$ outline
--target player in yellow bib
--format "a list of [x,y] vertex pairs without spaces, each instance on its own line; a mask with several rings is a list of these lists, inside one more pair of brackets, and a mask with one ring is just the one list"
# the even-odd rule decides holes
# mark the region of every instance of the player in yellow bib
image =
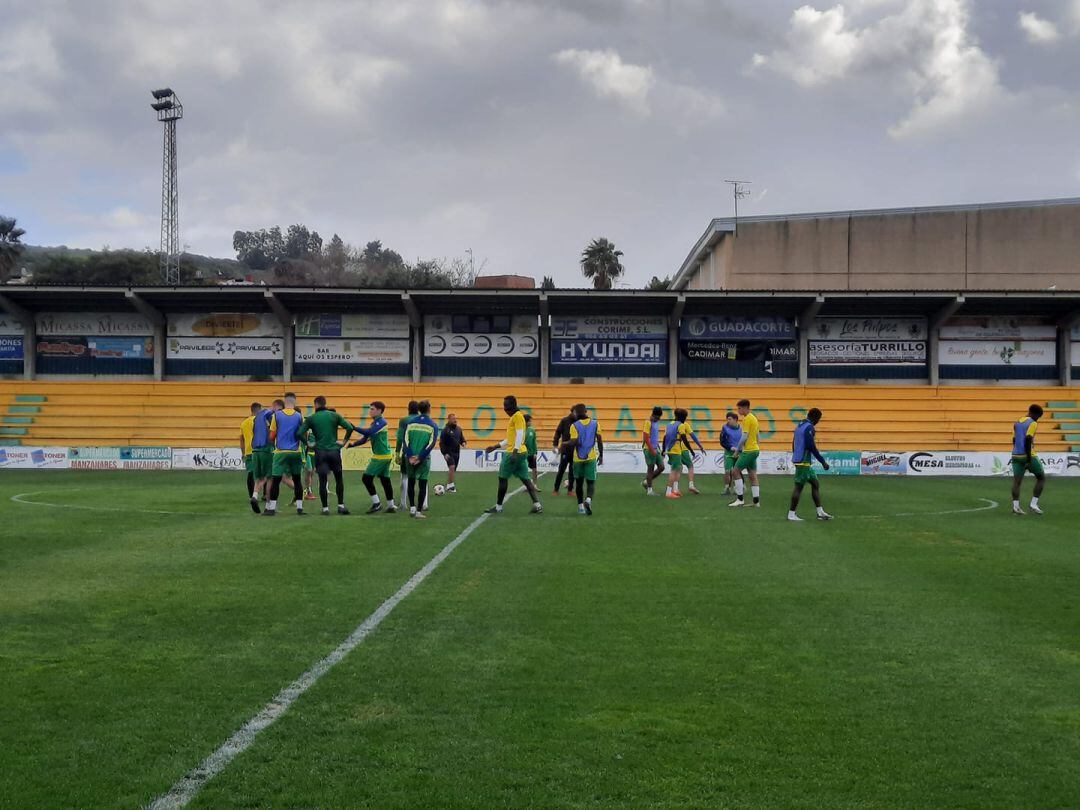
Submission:
[[745,484],[743,477],[744,471],[748,474],[753,501],[752,506],[756,508],[760,507],[760,490],[757,471],[757,464],[760,452],[759,439],[759,425],[757,417],[750,411],[750,401],[742,398],[736,406],[742,421],[742,436],[736,449],[736,455],[733,473],[735,477],[734,483],[736,499],[729,504],[730,507],[744,507]]
[[504,412],[510,417],[507,430],[507,437],[500,443],[486,448],[484,453],[492,453],[503,448],[503,457],[500,465],[497,504],[485,511],[489,514],[497,514],[502,512],[510,477],[516,477],[521,481],[533,501],[533,513],[539,513],[543,511],[536,486],[532,482],[527,463],[526,426],[524,412],[520,410],[515,396],[509,395],[504,398]]

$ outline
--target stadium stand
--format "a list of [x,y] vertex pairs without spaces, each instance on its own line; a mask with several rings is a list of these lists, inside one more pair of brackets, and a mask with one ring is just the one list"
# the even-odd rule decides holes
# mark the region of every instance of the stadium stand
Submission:
[[[1080,411],[1075,388],[1024,387],[761,385],[587,385],[352,383],[294,383],[289,386],[308,408],[314,396],[322,394],[350,420],[364,419],[364,404],[377,398],[386,402],[392,425],[404,413],[409,399],[430,398],[434,418],[441,423],[449,412],[455,414],[473,448],[499,438],[504,424],[502,396],[511,392],[532,412],[542,445],[546,445],[557,421],[574,402],[583,401],[596,411],[609,442],[638,442],[641,426],[654,404],[686,407],[705,447],[715,449],[725,413],[742,397],[749,397],[761,422],[764,448],[788,449],[792,426],[810,406],[821,408],[826,415],[818,434],[823,447],[839,450],[1003,450],[1010,441],[1010,425],[1033,401],[1047,407],[1038,447],[1045,451],[1080,450]],[[284,393],[280,383],[114,382],[6,381],[0,394],[0,443],[25,445],[222,447],[236,445],[240,424],[253,400],[267,404]]]

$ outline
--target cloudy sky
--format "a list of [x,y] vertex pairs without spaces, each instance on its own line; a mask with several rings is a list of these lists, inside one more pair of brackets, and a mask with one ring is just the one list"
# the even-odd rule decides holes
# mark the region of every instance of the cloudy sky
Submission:
[[1080,196],[1080,0],[856,0],[802,4],[797,0],[418,0],[181,2],[0,0],[0,213],[18,217],[30,243],[143,248],[158,243],[161,131],[149,106],[149,88],[169,84],[186,105],[179,132],[182,241],[193,251],[230,257],[233,230],[302,223],[357,244],[378,238],[407,257],[460,256],[470,247],[487,271],[553,276],[562,286],[578,284],[577,254],[591,237],[608,236],[623,250],[631,285],[673,272],[712,217],[731,215],[727,177],[754,181],[744,213],[771,213]]

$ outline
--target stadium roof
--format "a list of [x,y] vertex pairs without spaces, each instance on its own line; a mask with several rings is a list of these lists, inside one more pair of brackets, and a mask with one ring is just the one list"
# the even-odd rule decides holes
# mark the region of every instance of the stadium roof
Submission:
[[750,216],[714,218],[684,260],[672,280],[671,287],[675,289],[688,282],[691,272],[701,264],[724,235],[735,232],[736,222],[744,224],[827,219],[912,215],[919,214],[962,213],[970,212],[1080,205],[1080,197],[1054,199],[938,206],[888,208]]
[[407,314],[416,326],[424,314],[484,313],[566,315],[658,315],[671,316],[731,313],[797,317],[812,310],[819,317],[896,316],[935,316],[947,308],[951,313],[971,316],[1032,315],[1058,319],[1080,315],[1080,291],[921,291],[892,290],[870,291],[766,291],[526,290],[484,289],[435,290],[383,290],[295,287],[97,287],[20,285],[0,288],[0,309],[15,315],[45,311],[138,311],[165,314],[179,312],[243,311],[294,314],[325,312],[378,312]]

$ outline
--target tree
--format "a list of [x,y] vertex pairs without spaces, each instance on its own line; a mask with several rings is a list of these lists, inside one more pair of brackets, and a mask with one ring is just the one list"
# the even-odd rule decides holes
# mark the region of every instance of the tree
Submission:
[[670,276],[666,276],[662,279],[654,275],[648,283],[646,284],[645,289],[651,291],[661,291],[668,290],[671,285],[671,280]]
[[555,283],[552,277],[544,275],[541,284],[541,290],[552,290],[556,289]]
[[16,219],[12,217],[0,216],[0,283],[5,282],[13,272],[19,257],[23,253],[24,246],[20,240],[25,233],[24,229],[17,227]]
[[319,256],[322,250],[322,239],[317,231],[311,231],[305,226],[301,224],[296,224],[289,227],[284,242],[284,257],[291,259],[309,259]]
[[624,272],[624,267],[619,258],[624,254],[616,249],[615,245],[606,238],[593,239],[582,253],[581,260],[581,268],[584,276],[592,281],[595,289],[600,290],[608,290],[612,288],[613,284]]
[[[47,263],[33,274],[35,283],[44,284],[85,284],[105,286],[129,286],[158,284],[161,280],[158,256],[154,252],[122,251],[105,251],[85,257],[58,255],[51,257]],[[181,269],[182,282],[189,284],[194,274],[191,266],[182,262]]]

